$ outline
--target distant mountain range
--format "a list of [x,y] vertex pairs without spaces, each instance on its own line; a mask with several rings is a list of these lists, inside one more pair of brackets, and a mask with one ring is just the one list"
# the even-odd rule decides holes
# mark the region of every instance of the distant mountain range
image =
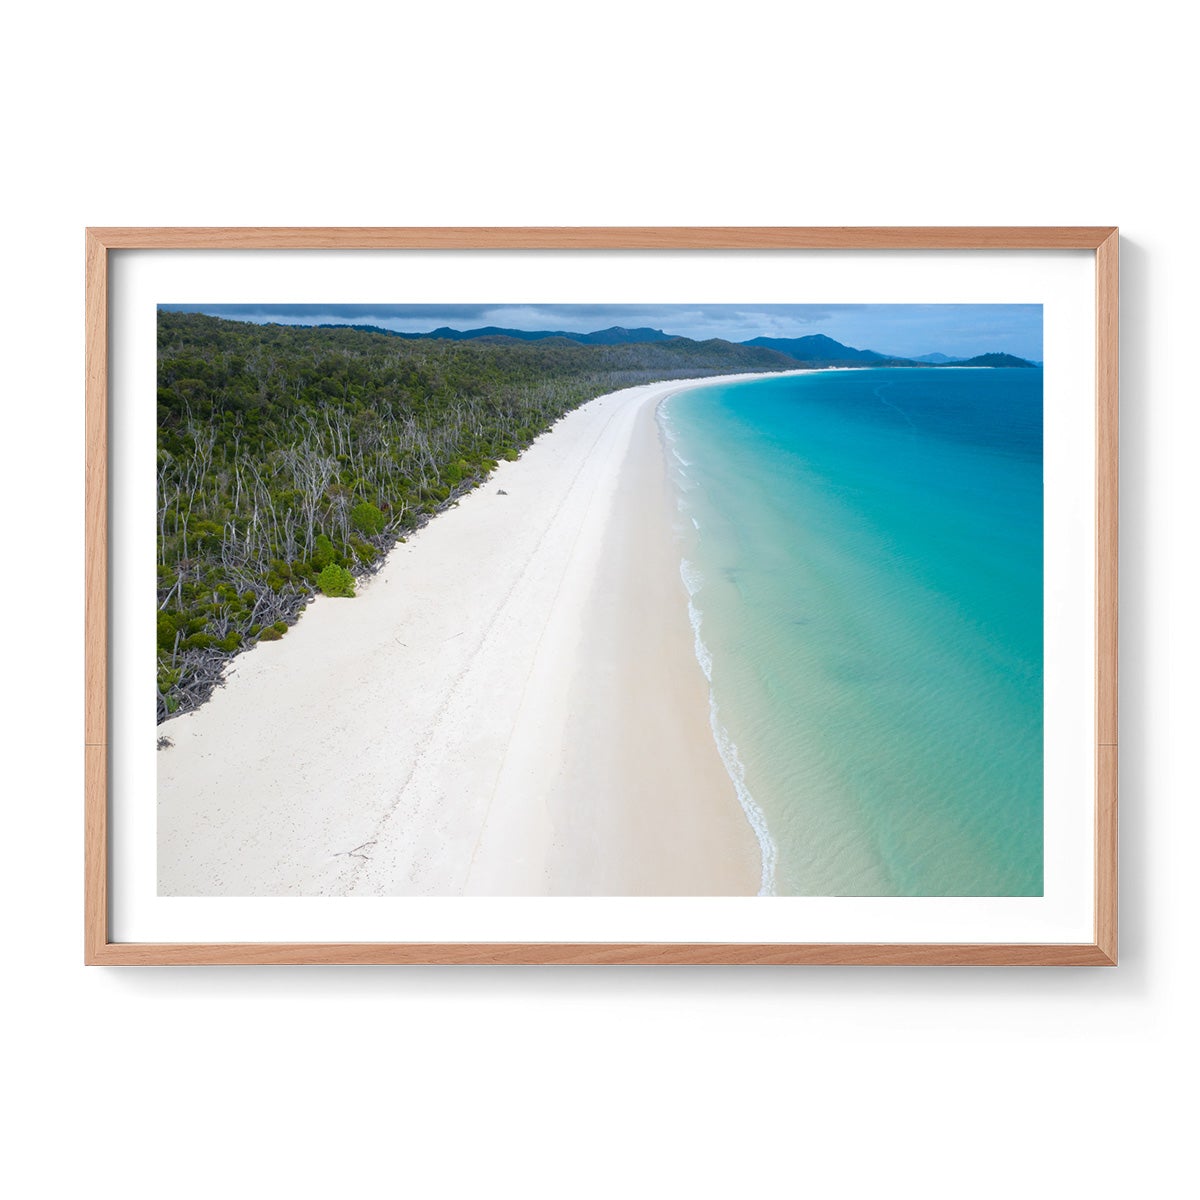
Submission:
[[[964,359],[956,358],[937,352],[909,358],[891,356],[874,351],[847,346],[825,335],[816,334],[797,338],[756,337],[738,344],[775,351],[805,367],[880,367],[891,366],[924,367],[960,366],[987,367],[1033,367],[1039,364],[1005,353],[988,353]],[[465,330],[443,327],[423,333],[402,332],[373,325],[352,325],[355,330],[385,334],[410,340],[427,339],[458,341],[511,339],[525,341],[560,339],[588,345],[618,345],[660,343],[697,343],[690,339],[649,328],[629,329],[617,326],[588,333],[560,331],[530,331],[491,326]],[[319,328],[337,328],[346,326],[327,324]]]
[[799,362],[835,366],[911,366],[915,360],[893,357],[869,350],[862,350],[846,346],[824,335],[809,335],[803,337],[790,339],[759,337],[750,340],[745,344],[772,349],[788,355]]
[[[531,331],[489,326],[466,330],[441,327],[428,332],[413,333],[389,329],[374,325],[357,324],[350,327],[360,331],[386,334],[407,339],[434,339],[456,341],[506,338],[527,341],[532,341],[559,338],[582,344],[599,345],[644,344],[690,339],[677,338],[662,331],[648,328],[629,329],[616,326],[603,330],[587,333],[556,331]],[[321,328],[339,328],[345,326],[329,323],[317,327]]]
[[488,326],[471,330],[461,331],[444,327],[422,334],[401,333],[397,336],[409,338],[438,338],[448,340],[464,340],[505,337],[528,341],[561,338],[583,344],[598,345],[640,344],[676,340],[671,336],[660,330],[646,328],[629,329],[617,326],[589,333],[579,333],[559,331],[528,331]]

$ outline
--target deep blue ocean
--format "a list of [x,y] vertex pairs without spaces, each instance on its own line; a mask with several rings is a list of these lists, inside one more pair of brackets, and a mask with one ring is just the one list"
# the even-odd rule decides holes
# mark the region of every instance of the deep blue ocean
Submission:
[[689,589],[698,656],[710,678],[714,733],[764,850],[764,891],[800,895],[1009,896],[1043,893],[1043,600],[1042,370],[893,368],[831,371],[708,386],[678,394],[659,408],[678,489],[683,578]]

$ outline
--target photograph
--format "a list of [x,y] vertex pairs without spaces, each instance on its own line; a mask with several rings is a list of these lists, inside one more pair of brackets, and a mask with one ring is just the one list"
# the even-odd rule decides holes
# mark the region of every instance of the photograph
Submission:
[[1043,311],[1041,304],[177,303],[157,301],[157,680],[157,891],[161,897],[784,897],[1041,897],[1044,893]]

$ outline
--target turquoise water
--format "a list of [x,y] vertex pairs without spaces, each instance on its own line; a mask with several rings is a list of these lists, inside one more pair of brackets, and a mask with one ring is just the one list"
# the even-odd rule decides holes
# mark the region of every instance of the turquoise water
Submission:
[[764,849],[764,891],[804,895],[1008,896],[1043,893],[1042,374],[1041,369],[892,369],[831,371],[710,386],[678,394],[659,409],[672,451],[697,654],[710,677],[714,732]]

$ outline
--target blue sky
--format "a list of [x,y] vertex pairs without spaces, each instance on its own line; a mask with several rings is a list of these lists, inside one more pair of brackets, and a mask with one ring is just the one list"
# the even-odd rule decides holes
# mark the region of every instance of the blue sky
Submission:
[[492,325],[519,329],[588,332],[613,326],[649,327],[696,339],[717,337],[740,342],[757,336],[796,337],[819,333],[851,346],[904,357],[935,352],[964,357],[989,352],[1004,352],[1040,361],[1042,357],[1042,309],[1040,305],[952,304],[714,305],[567,305],[459,304],[433,305],[347,304],[187,304],[161,304],[164,309],[201,312],[237,320],[291,324],[368,324],[406,332],[426,332],[445,325],[460,330]]

